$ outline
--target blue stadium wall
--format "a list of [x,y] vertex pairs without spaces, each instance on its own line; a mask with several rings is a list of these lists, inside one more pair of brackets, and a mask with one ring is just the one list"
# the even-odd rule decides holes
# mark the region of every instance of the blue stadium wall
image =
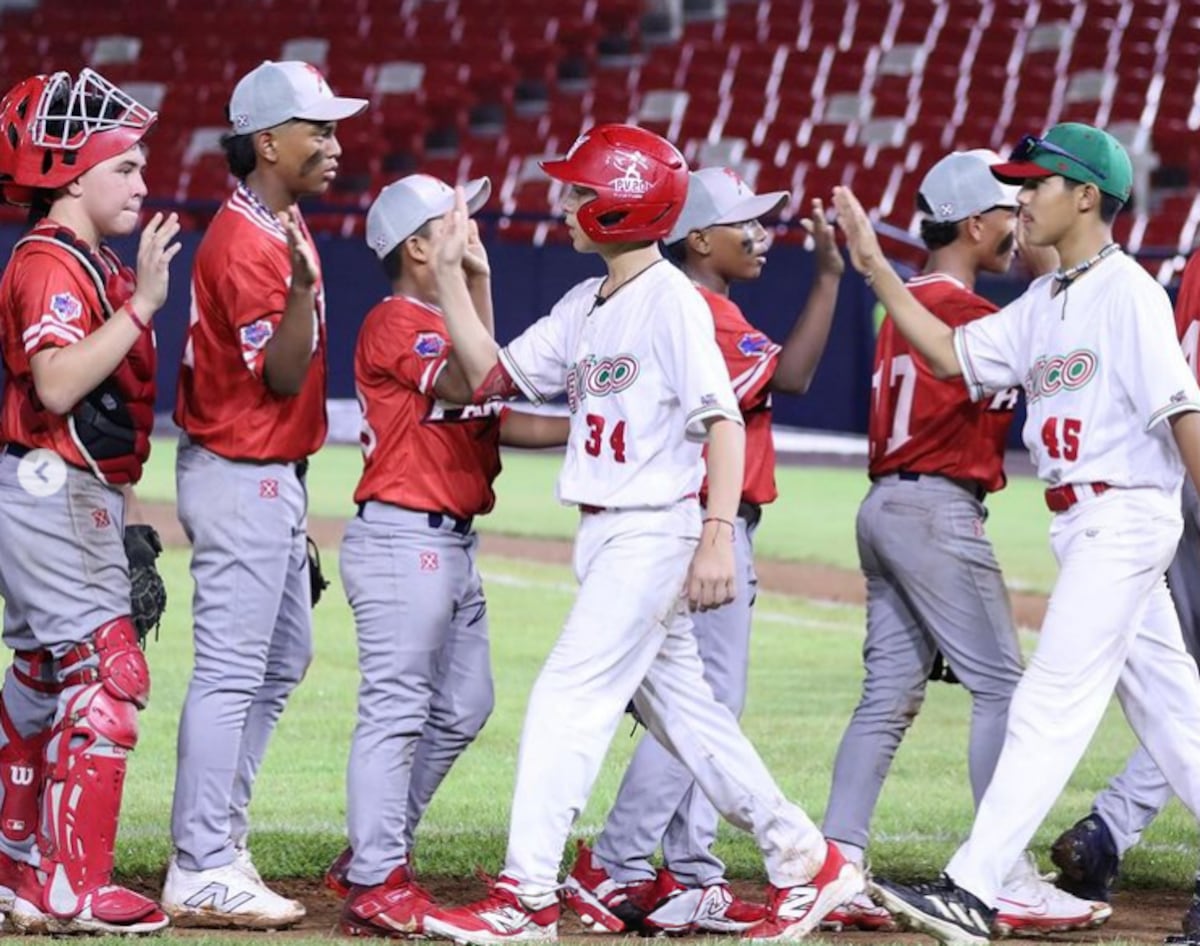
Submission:
[[[874,297],[857,275],[849,271],[843,281],[830,342],[810,392],[804,397],[775,397],[776,423],[797,427],[859,433],[866,432],[874,338]],[[575,254],[570,248],[494,242],[488,247],[492,262],[497,332],[502,341],[513,337],[547,311],[565,290],[580,280],[603,272],[599,258]],[[367,312],[389,289],[375,257],[360,240],[324,235],[317,237],[327,287],[331,398],[353,398],[353,352],[357,330]],[[812,257],[797,246],[776,246],[759,281],[735,286],[734,297],[755,324],[781,343],[806,299],[813,276]],[[200,233],[184,233],[182,251],[172,265],[172,287],[167,304],[155,319],[159,346],[158,411],[170,411],[174,403],[176,375],[189,316],[188,275]],[[6,260],[21,232],[17,227],[0,227],[0,259]],[[1001,302],[1015,291],[1005,282],[982,285],[981,291]],[[122,258],[132,261],[136,256],[136,241],[128,239],[114,243]]]

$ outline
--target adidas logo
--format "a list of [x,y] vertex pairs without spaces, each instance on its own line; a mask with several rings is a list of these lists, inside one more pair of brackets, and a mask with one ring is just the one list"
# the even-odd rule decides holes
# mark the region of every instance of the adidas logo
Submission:
[[965,909],[962,904],[952,901],[948,902],[939,895],[928,895],[925,899],[932,906],[936,908],[943,918],[951,921],[963,927],[977,931],[986,936],[991,932],[987,923],[975,908]]

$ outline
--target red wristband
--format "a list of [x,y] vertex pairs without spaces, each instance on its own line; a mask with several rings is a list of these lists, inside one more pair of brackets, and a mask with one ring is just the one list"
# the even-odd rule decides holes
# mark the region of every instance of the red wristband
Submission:
[[125,309],[134,323],[138,326],[141,331],[145,332],[150,330],[151,326],[149,322],[145,321],[140,318],[132,305],[131,301],[127,301],[124,305]]

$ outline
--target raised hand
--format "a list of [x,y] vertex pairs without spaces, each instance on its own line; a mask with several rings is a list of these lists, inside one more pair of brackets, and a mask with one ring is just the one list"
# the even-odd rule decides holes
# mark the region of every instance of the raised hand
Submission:
[[814,199],[811,204],[811,216],[802,222],[802,226],[812,237],[818,272],[839,277],[843,274],[845,267],[843,258],[837,246],[834,230],[826,219],[823,202],[819,199]]
[[468,220],[466,245],[462,259],[462,267],[467,277],[490,277],[490,265],[488,255],[480,237],[477,223],[473,220]]
[[469,221],[464,192],[461,187],[455,187],[455,204],[445,215],[431,222],[429,239],[433,249],[432,257],[435,271],[464,270],[468,267],[465,261],[468,241]]
[[294,204],[278,216],[286,232],[291,266],[291,287],[303,290],[312,289],[318,277],[318,266],[312,250],[301,229],[299,210]]
[[164,304],[169,290],[169,264],[181,249],[181,244],[171,242],[180,230],[178,215],[174,212],[165,217],[157,211],[143,230],[140,237],[137,258],[137,285],[134,295],[133,305],[141,318],[148,318]]
[[836,186],[833,192],[833,201],[837,216],[836,223],[845,235],[853,266],[858,272],[869,277],[873,276],[874,270],[886,261],[868,215],[854,194],[848,187]]

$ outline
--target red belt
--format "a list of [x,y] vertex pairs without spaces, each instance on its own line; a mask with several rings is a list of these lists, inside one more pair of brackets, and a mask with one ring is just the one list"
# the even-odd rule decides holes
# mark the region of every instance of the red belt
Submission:
[[[597,514],[609,511],[619,511],[619,507],[607,507],[581,503],[578,508],[582,514]],[[699,493],[693,492],[682,497],[677,501],[681,501],[698,498]],[[646,507],[650,509],[656,507]],[[630,508],[638,508],[636,507],[627,507]]]
[[1101,495],[1113,487],[1104,481],[1084,484],[1067,484],[1060,486],[1046,489],[1044,495],[1046,504],[1049,510],[1056,513],[1066,512],[1082,499]]

